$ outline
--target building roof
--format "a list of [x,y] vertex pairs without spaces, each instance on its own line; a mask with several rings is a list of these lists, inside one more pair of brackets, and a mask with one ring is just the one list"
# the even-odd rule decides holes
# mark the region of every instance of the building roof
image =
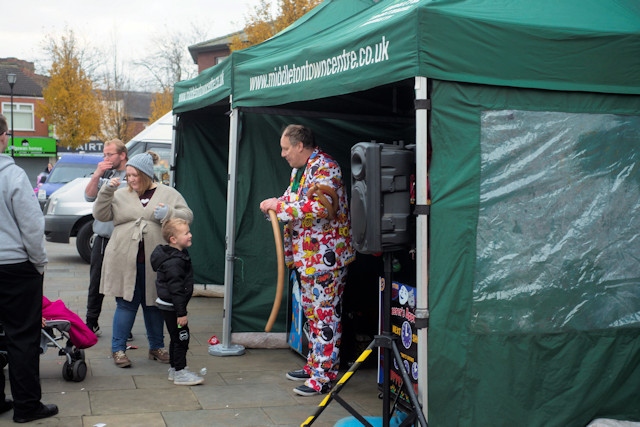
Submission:
[[[7,80],[7,75],[11,73],[15,73],[17,78],[13,90],[14,97],[32,97],[43,98],[43,89],[48,83],[49,77],[36,74],[34,64],[30,62],[14,58],[0,58],[0,95],[9,97],[11,93],[10,85]],[[150,92],[117,91],[116,97],[118,101],[122,101],[126,108],[126,115],[128,120],[147,122],[150,115],[151,103],[154,94]]]
[[12,92],[6,76],[11,73],[16,74],[16,82],[13,88],[13,95],[24,97],[43,97],[42,92],[48,81],[48,77],[36,74],[33,63],[12,58],[0,58],[0,94],[9,96]]
[[238,36],[242,38],[242,39],[246,39],[246,34],[242,31],[239,31],[232,33],[202,42],[189,46],[188,49],[194,62],[197,63],[199,53],[215,51],[222,50],[228,50],[228,47],[231,43],[234,37]]

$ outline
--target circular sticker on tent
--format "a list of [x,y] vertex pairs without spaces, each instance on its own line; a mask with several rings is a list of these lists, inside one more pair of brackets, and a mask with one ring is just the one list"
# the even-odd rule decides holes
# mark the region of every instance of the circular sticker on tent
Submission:
[[412,343],[412,332],[410,323],[408,321],[404,321],[401,328],[401,339],[402,343],[405,348],[405,349],[409,349]]
[[405,286],[403,284],[400,288],[399,293],[399,302],[401,305],[405,305],[407,303],[409,296],[409,292]]

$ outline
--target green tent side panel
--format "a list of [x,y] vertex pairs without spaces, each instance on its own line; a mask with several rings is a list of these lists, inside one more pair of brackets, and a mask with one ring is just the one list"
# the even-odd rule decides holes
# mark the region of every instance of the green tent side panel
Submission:
[[[310,126],[314,133],[318,145],[336,158],[340,165],[348,188],[350,188],[350,149],[353,144],[363,141],[391,142],[401,140],[411,142],[415,137],[414,125],[405,121],[350,117],[351,118],[306,117],[294,111],[287,114],[264,111],[258,113],[241,113],[240,141],[239,145],[236,214],[236,255],[233,296],[232,332],[263,331],[275,297],[277,273],[276,250],[271,224],[259,209],[259,203],[266,198],[281,196],[288,185],[291,169],[280,155],[280,135],[285,126],[294,123]],[[282,301],[280,314],[272,331],[284,331],[286,325],[287,301]],[[369,283],[358,283],[357,278],[350,282],[350,286],[366,286],[366,292],[377,292]]]
[[189,251],[192,258],[195,283],[206,284],[224,284],[225,234],[226,212],[229,124],[229,118],[218,109],[208,108],[181,115],[176,129],[177,149],[177,167],[175,173],[176,188],[183,196],[194,213],[194,219],[191,229],[193,236],[193,243]]
[[430,126],[432,142],[429,293],[430,319],[428,355],[429,422],[441,426],[584,426],[598,416],[640,421],[640,295],[640,200],[638,160],[640,156],[640,97],[526,90],[434,81],[432,96],[433,107]]

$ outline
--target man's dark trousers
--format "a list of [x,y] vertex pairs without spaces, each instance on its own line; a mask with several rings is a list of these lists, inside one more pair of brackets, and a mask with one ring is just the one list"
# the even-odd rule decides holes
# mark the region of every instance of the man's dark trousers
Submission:
[[[31,262],[26,261],[18,264],[0,265],[0,321],[3,325],[8,356],[10,386],[14,404],[14,416],[27,416],[40,407],[41,389],[39,374],[40,339],[41,333],[43,285],[43,275],[38,272]],[[4,372],[0,372],[0,397],[4,400],[5,394],[4,390],[5,384]]]
[[104,251],[110,238],[108,238],[97,235],[94,240],[92,248],[90,270],[90,279],[87,302],[86,323],[91,327],[98,325],[98,319],[101,313],[101,311],[104,295],[100,293],[101,272],[103,263]]

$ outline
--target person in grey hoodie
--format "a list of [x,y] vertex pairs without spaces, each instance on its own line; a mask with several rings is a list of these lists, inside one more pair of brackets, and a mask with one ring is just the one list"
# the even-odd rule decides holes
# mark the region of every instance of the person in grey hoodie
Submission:
[[[4,329],[9,368],[9,379],[13,401],[6,399],[4,370],[0,368],[0,413],[14,409],[14,422],[22,423],[52,416],[58,414],[58,407],[52,404],[46,405],[41,403],[41,387],[39,377],[39,363],[44,269],[47,263],[47,257],[44,245],[44,218],[31,184],[24,170],[16,165],[13,158],[5,154],[0,154],[0,321]],[[4,153],[8,145],[9,137],[6,118],[0,114],[0,153]]]

